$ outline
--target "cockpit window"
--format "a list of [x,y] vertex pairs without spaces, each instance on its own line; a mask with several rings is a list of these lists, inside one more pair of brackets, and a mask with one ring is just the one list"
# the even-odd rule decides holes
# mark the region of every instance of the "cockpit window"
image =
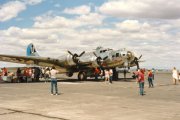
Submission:
[[103,53],[107,51],[108,50],[101,50],[100,53]]
[[116,57],[119,57],[119,53],[116,53]]

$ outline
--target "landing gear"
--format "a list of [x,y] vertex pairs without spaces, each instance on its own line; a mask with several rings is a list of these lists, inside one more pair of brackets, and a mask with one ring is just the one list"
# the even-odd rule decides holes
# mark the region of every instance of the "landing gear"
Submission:
[[118,80],[118,71],[117,73],[116,68],[113,68],[113,80]]
[[78,74],[78,80],[86,80],[87,79],[87,75],[86,72],[82,71],[81,70]]

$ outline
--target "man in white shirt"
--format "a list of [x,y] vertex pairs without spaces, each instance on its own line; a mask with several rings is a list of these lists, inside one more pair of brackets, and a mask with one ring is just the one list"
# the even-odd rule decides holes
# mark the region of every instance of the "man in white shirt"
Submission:
[[53,65],[51,72],[50,70],[51,84],[51,95],[54,95],[53,88],[55,88],[55,95],[58,95],[57,80],[56,75],[58,73],[57,69],[56,71],[54,66]]

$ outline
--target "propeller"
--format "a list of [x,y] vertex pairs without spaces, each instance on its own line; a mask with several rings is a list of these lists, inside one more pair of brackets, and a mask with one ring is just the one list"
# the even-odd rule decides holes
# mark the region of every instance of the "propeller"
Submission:
[[134,60],[135,65],[136,63],[137,69],[139,69],[139,65],[138,58],[136,56],[134,59]]
[[139,68],[139,60],[141,59],[142,55],[140,55],[139,58],[135,57],[134,60],[135,65],[136,64],[138,70]]
[[94,52],[92,53],[97,57],[96,60],[98,65],[101,66],[102,66],[103,61],[109,58],[107,57],[109,56],[107,56],[103,58],[102,58],[99,56]]
[[73,61],[77,64],[78,64],[79,60],[78,56],[79,57],[76,53],[72,56]]
[[73,63],[74,61],[77,65],[79,62],[79,57],[80,57],[86,52],[84,51],[79,55],[75,53],[76,54],[71,53],[73,52],[67,51],[71,56],[72,54]]
[[102,59],[105,60],[109,57],[107,56]]
[[103,61],[101,57],[97,57],[96,60],[98,65],[101,66]]
[[94,51],[93,53],[96,57],[96,61],[99,66],[101,66],[102,62],[102,58],[98,56],[97,55]]

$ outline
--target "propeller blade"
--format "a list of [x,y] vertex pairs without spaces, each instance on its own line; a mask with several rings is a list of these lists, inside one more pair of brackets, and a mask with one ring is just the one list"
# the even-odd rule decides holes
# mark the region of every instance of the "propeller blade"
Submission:
[[69,51],[67,51],[69,54],[73,56],[75,54],[73,54]]
[[140,58],[139,56],[138,60],[141,59],[142,55],[140,55]]
[[134,59],[134,60],[135,65],[136,63],[137,69],[139,69],[139,65],[138,58],[136,56]]
[[94,51],[93,54],[97,57],[98,57],[96,53]]
[[139,69],[139,62],[137,62],[137,63],[136,66],[137,64],[137,69]]
[[105,60],[109,57],[107,56],[102,59]]
[[145,60],[138,60],[138,62],[145,62]]
[[84,51],[78,56],[80,57],[86,52]]

